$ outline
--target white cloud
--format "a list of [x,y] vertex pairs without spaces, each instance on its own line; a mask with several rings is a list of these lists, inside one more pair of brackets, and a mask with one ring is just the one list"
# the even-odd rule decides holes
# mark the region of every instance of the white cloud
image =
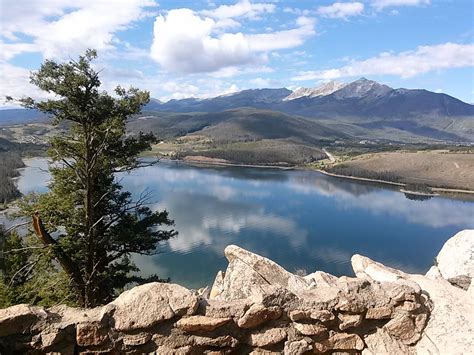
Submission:
[[345,77],[372,75],[395,75],[403,78],[407,78],[432,71],[453,68],[470,67],[474,67],[474,44],[458,44],[448,43],[430,46],[419,46],[416,50],[403,52],[397,54],[387,53],[382,53],[378,56],[361,61],[354,61],[343,67],[325,70],[300,72],[293,80],[299,81],[320,79],[325,80],[330,80]]
[[11,105],[11,103],[7,103],[5,99],[6,96],[10,96],[16,99],[26,96],[42,99],[52,98],[52,96],[30,84],[29,81],[30,71],[24,68],[22,68],[0,60],[0,76],[2,81],[0,87],[0,106]]
[[22,52],[41,52],[44,57],[63,59],[80,54],[87,48],[94,48],[98,50],[105,50],[113,47],[114,37],[115,32],[128,28],[132,22],[136,21],[146,16],[145,7],[158,6],[153,0],[132,0],[124,1],[102,0],[53,0],[45,2],[20,0],[7,0],[2,2],[2,8],[0,20],[2,22],[1,35],[11,40],[12,44],[2,45],[2,51],[5,47],[8,53],[3,56],[9,58]]
[[226,78],[233,77],[239,75],[251,74],[260,73],[271,73],[275,70],[268,66],[257,66],[241,67],[231,66],[229,67],[225,67],[218,70],[209,74],[209,76],[216,78]]
[[160,96],[159,99],[164,102],[172,99],[195,98],[203,99],[223,95],[234,93],[240,90],[236,84],[225,83],[219,80],[211,80],[201,79],[192,83],[190,82],[166,81],[161,84],[159,88],[161,92],[166,92],[166,94]]
[[255,86],[255,87],[262,88],[281,87],[282,85],[279,81],[271,79],[258,77],[250,80],[249,79],[249,83]]
[[430,4],[430,0],[373,0],[372,2],[372,6],[376,8],[377,10],[381,10],[387,7],[406,6],[413,6],[428,5]]
[[29,52],[36,52],[37,48],[35,44],[29,43],[5,43],[4,41],[0,40],[0,59],[3,60],[9,60],[13,58],[15,56],[22,53]]
[[333,18],[341,18],[345,19],[351,16],[361,15],[364,9],[364,4],[359,2],[355,2],[345,3],[336,2],[331,5],[327,6],[323,6],[318,8],[317,13],[324,17]]
[[215,33],[219,23],[208,17],[203,17],[189,9],[182,8],[169,11],[166,15],[161,15],[156,18],[154,26],[154,40],[151,49],[151,57],[161,65],[165,70],[190,73],[195,72],[213,72],[228,67],[237,67],[243,65],[254,65],[266,61],[266,55],[269,51],[294,47],[302,44],[307,37],[314,34],[314,20],[307,17],[300,17],[297,21],[297,26],[293,29],[268,33],[250,35],[241,33]]
[[276,8],[274,4],[268,3],[252,3],[248,0],[242,0],[233,5],[222,5],[214,9],[210,10],[205,10],[201,11],[202,14],[209,17],[220,19],[228,19],[238,17],[242,17],[255,18],[259,16],[264,13],[272,13]]

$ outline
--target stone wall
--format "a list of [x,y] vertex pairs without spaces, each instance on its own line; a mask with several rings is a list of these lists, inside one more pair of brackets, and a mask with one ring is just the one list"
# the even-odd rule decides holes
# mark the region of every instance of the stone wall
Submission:
[[[251,353],[255,354],[352,353],[374,354],[415,353],[434,315],[433,299],[418,283],[400,271],[388,268],[361,256],[354,256],[352,261],[357,277],[336,277],[319,271],[304,277],[291,274],[272,261],[235,246],[228,246],[225,251],[230,264],[225,272],[219,272],[211,290],[192,291],[175,284],[149,283],[124,292],[114,301],[104,306],[87,310],[60,306],[47,309],[25,305],[17,305],[0,311],[0,354],[57,352],[64,354],[105,352],[114,353],[200,354]],[[469,292],[447,284],[459,293],[458,298]],[[472,327],[464,336],[472,337]]]

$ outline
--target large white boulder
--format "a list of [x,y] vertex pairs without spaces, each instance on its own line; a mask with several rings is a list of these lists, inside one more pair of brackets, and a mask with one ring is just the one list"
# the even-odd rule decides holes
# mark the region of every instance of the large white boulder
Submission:
[[181,286],[174,284],[153,282],[147,284],[141,285],[124,292],[115,300],[111,304],[115,309],[113,316],[114,322],[114,328],[120,331],[131,331],[144,328],[148,328],[158,323],[172,318],[177,315],[181,316],[194,314],[198,307],[198,300],[197,296],[187,289]]
[[272,293],[276,288],[282,288],[294,293],[311,287],[311,281],[299,276],[292,274],[276,263],[264,257],[253,253],[234,245],[230,245],[225,248],[225,255],[229,262],[229,264],[225,273],[219,272],[210,293],[210,298],[213,299],[229,301],[239,299],[252,298],[257,301],[261,299],[264,295]]
[[438,269],[443,278],[456,285],[458,285],[466,289],[469,287],[471,279],[474,277],[474,230],[463,230],[448,240],[444,245],[436,258]]

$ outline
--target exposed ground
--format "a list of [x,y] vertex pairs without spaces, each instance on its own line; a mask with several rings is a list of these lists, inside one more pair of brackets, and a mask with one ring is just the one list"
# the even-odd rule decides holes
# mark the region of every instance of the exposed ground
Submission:
[[430,151],[408,152],[403,151],[369,154],[364,154],[338,165],[339,168],[343,168],[348,173],[352,171],[366,171],[377,174],[385,174],[400,177],[400,182],[425,184],[429,186],[474,190],[474,151],[462,153],[455,153],[442,150]]

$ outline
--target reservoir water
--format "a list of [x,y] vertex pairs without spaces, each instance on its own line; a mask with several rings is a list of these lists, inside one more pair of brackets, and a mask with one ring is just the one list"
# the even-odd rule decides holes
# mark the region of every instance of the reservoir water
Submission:
[[[434,258],[446,240],[460,230],[474,227],[474,203],[437,197],[422,201],[408,199],[400,192],[377,186],[330,177],[311,171],[244,168],[232,167],[197,167],[170,162],[160,162],[160,164],[120,176],[123,187],[137,196],[146,189],[152,192],[152,209],[168,209],[179,236],[158,246],[160,254],[148,257],[134,257],[144,275],[154,274],[190,288],[197,288],[211,284],[218,270],[224,270],[227,265],[223,250],[227,245],[234,244],[272,259],[290,271],[303,270],[309,273],[319,269],[336,275],[352,275],[350,257],[357,253],[408,272],[425,273],[433,263]],[[47,191],[48,172],[46,159],[29,159],[17,184],[23,193]]]

